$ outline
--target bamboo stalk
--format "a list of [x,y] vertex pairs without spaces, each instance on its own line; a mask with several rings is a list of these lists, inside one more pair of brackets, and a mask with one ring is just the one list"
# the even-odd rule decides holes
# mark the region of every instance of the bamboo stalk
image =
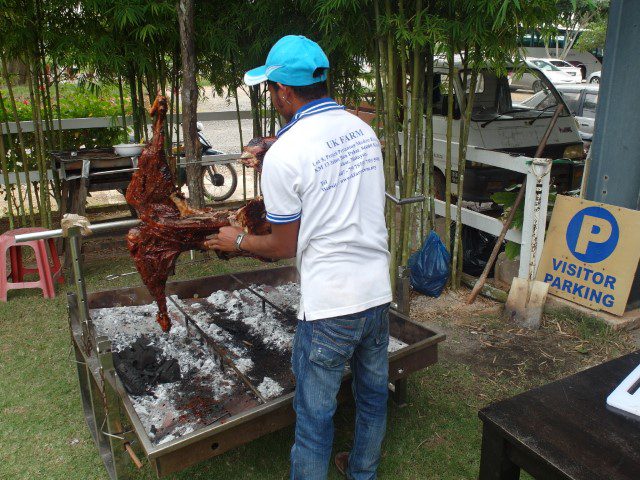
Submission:
[[[390,149],[393,147],[389,140],[390,134],[390,127],[388,119],[389,110],[388,105],[388,83],[387,78],[388,72],[386,63],[386,54],[387,50],[385,41],[386,37],[382,34],[380,21],[379,0],[375,0],[374,4],[379,64],[377,74],[377,82],[379,82],[379,87],[376,91],[376,100],[379,105],[380,111],[377,117],[377,121],[385,142],[384,155],[385,185],[388,192],[392,191],[393,185],[393,175]],[[387,225],[390,225],[390,215],[391,207],[387,202],[386,217],[387,215]]]
[[[180,122],[180,115],[181,97],[180,78],[178,75],[176,83],[176,140],[176,144],[178,148],[178,152],[180,152],[180,132],[182,129],[178,126]],[[176,163],[176,169],[178,168]]]
[[[46,172],[47,152],[44,147],[44,139],[47,143],[48,151],[52,151],[55,149],[54,136],[53,109],[48,79],[46,75],[46,66],[44,46],[41,41],[40,46],[40,51],[42,66],[42,71],[36,78],[36,85],[39,80],[42,84],[36,88],[36,93],[39,97],[42,112],[44,115],[44,123],[46,127],[46,135],[41,127],[43,145],[41,155],[43,164]],[[54,158],[49,156],[51,166],[53,181],[53,191],[54,197],[58,205],[61,205],[61,184]],[[48,224],[51,225],[51,202],[47,195],[47,202],[48,206],[47,210]],[[47,180],[47,191],[49,184]]]
[[[387,138],[387,143],[386,148],[389,152],[391,163],[393,166],[395,180],[399,182],[399,157],[397,147],[397,118],[396,116],[397,108],[395,50],[394,46],[395,42],[391,31],[389,29],[386,36],[387,58],[387,119],[389,136]],[[389,239],[391,259],[390,264],[390,272],[392,287],[395,287],[395,281],[398,262],[398,228],[400,227],[398,219],[400,206],[395,205],[391,207],[395,214],[391,215]],[[392,15],[391,0],[385,0],[385,16],[390,19]]]
[[269,135],[274,137],[275,133],[276,115],[276,112],[272,102],[270,100],[269,104],[270,114],[270,120]]
[[[406,151],[405,158],[406,171],[405,188],[405,196],[412,196],[415,191],[416,155],[419,119],[418,108],[418,103],[420,84],[421,50],[416,46],[413,47],[413,60],[411,80],[411,87],[410,110],[407,115],[407,103],[404,107],[405,113],[405,118],[404,123],[407,129],[405,133],[406,142],[402,148]],[[413,208],[413,203],[404,207],[402,224],[403,236],[401,260],[401,264],[405,265],[408,260],[412,241],[411,228],[411,220]],[[419,13],[422,8],[422,0],[416,0],[416,9]],[[418,28],[419,15],[416,13],[416,21],[415,30]],[[405,87],[403,92],[406,98],[407,93]],[[402,85],[406,85],[405,77]]]
[[445,224],[444,241],[446,250],[451,251],[450,238],[450,229],[451,217],[450,213],[451,199],[452,156],[452,131],[453,127],[454,89],[453,76],[455,72],[454,67],[454,59],[453,48],[451,45],[447,55],[448,65],[448,86],[447,109],[446,144],[445,190]]
[[141,75],[137,75],[137,80],[138,94],[139,104],[140,118],[142,123],[141,125],[141,129],[144,134],[145,141],[148,142],[149,140],[149,135],[147,122],[146,115],[146,110],[144,100],[144,96],[142,83],[142,79]]
[[33,207],[33,198],[31,190],[31,183],[29,171],[29,165],[22,129],[20,122],[12,86],[7,67],[6,57],[3,52],[0,52],[0,60],[2,65],[3,75],[6,82],[11,103],[12,111],[16,125],[18,140],[20,147],[21,158],[25,175],[26,189],[26,194],[28,202],[30,223],[32,227],[36,225]]
[[[53,137],[51,132],[53,132],[53,117],[50,92],[46,69],[46,55],[42,33],[42,17],[41,0],[35,0],[36,14],[36,56],[35,60],[37,64],[41,63],[41,72],[39,66],[36,70],[37,76],[35,81],[36,87],[39,82],[42,88],[43,97],[41,102],[47,134],[46,139],[49,150],[53,150],[54,146]],[[54,177],[54,181],[56,193],[59,191],[59,178],[57,183]]]
[[[240,112],[238,93],[237,85],[234,91],[234,98],[235,102],[236,118],[238,127],[239,135],[240,148],[241,152],[244,145],[242,127]],[[242,168],[243,197],[243,201],[247,201],[246,183],[246,167],[243,163]],[[236,79],[235,65],[232,61],[232,66],[233,78]]]
[[428,219],[427,225],[429,232],[435,228],[434,170],[433,143],[433,105],[434,83],[434,59],[432,46],[428,45],[428,49],[426,57],[426,107],[425,130],[425,153],[427,162],[426,166],[425,181],[425,185],[428,195],[428,211],[427,209]]
[[464,177],[469,134],[472,110],[475,99],[475,92],[478,75],[478,68],[472,67],[470,82],[469,93],[466,100],[466,107],[460,137],[459,147],[457,197],[456,228],[455,233],[453,254],[452,257],[455,261],[455,268],[452,268],[452,283],[455,289],[460,288],[460,280],[463,266],[461,245],[462,237],[462,222],[461,218],[462,208]]
[[[124,100],[124,94],[122,80],[122,76],[118,73],[118,81],[119,97],[121,110],[122,122],[122,127],[126,135],[127,130],[126,111]],[[128,137],[125,141],[125,143],[128,142]]]
[[5,147],[4,140],[4,136],[0,131],[0,165],[2,169],[7,205],[7,209],[9,224],[9,228],[14,230],[14,223],[13,204],[11,196],[11,189],[9,181],[8,165],[7,160]]
[[[407,79],[408,75],[407,68],[407,53],[406,48],[403,42],[398,42],[397,52],[400,60],[401,82],[402,108],[402,133],[403,139],[401,151],[400,162],[401,167],[399,170],[398,175],[404,188],[403,195],[410,196],[410,193],[407,189],[408,185],[404,184],[404,179],[408,165],[409,143],[409,129],[408,100]],[[400,21],[405,22],[404,8],[404,4],[403,0],[399,0],[398,4],[399,8]],[[403,229],[400,235],[404,235]]]
[[60,103],[59,82],[59,76],[56,62],[54,62],[54,84],[56,104],[56,109],[58,124],[58,149],[61,150],[63,149],[63,135]]
[[142,138],[142,133],[140,123],[139,111],[137,97],[136,81],[135,76],[135,72],[130,65],[128,78],[130,89],[130,94],[132,106],[132,111],[134,131],[135,141],[140,142]]
[[28,61],[28,72],[27,79],[34,121],[35,151],[35,158],[38,171],[38,178],[39,186],[38,193],[39,199],[38,204],[41,223],[45,228],[49,228],[47,213],[50,210],[47,203],[48,199],[47,176],[44,166],[44,146],[42,126],[41,107],[39,94],[34,91],[34,80],[38,79],[34,74],[35,62]]
[[18,210],[21,220],[21,225],[26,225],[27,221],[22,192],[21,181],[19,175],[19,171],[17,163],[18,156],[16,153],[13,142],[12,135],[9,128],[9,119],[8,115],[2,94],[0,93],[0,107],[5,120],[5,130],[7,134],[7,141],[11,154],[14,158],[13,165],[13,169],[16,180],[16,188],[19,202],[18,205]]
[[[417,105],[417,109],[418,123],[414,135],[417,135],[416,156],[416,179],[414,185],[414,190],[421,195],[425,196],[424,185],[425,165],[424,136],[425,123],[424,114],[424,96],[425,74],[425,53],[423,49],[419,55],[419,75]],[[414,215],[415,221],[415,246],[419,247],[425,237],[425,224],[424,219],[425,205],[426,199],[415,209],[419,209],[419,215]]]
[[376,45],[374,49],[374,73],[376,85],[374,101],[375,103],[375,132],[377,137],[380,138],[382,134],[381,116],[382,114],[382,82],[380,74],[380,51],[377,45],[380,39],[376,38]]

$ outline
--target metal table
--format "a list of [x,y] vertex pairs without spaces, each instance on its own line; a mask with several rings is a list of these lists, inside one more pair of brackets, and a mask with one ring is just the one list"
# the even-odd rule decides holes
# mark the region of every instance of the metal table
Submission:
[[60,208],[61,214],[70,213],[85,214],[86,199],[90,191],[97,191],[114,190],[125,191],[137,166],[137,157],[128,157],[115,154],[113,148],[97,148],[93,149],[81,149],[69,151],[55,151],[50,153],[56,163],[56,167],[60,170],[61,186],[61,204]]

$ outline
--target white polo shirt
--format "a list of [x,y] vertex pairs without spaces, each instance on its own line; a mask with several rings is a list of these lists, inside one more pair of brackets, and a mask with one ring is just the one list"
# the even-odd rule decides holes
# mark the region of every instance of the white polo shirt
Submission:
[[297,263],[301,278],[301,300],[298,319],[314,320],[352,314],[389,302],[392,298],[389,275],[389,256],[384,212],[385,192],[382,155],[379,142],[372,128],[329,98],[312,101],[300,109],[289,123],[278,132],[278,139],[268,151],[264,159],[261,184],[267,212],[267,219],[272,223],[286,223],[301,219],[297,248]]

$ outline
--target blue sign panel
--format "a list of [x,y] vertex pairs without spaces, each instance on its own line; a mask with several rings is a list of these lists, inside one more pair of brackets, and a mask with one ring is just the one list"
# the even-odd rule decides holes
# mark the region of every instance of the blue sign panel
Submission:
[[620,234],[618,224],[612,213],[606,209],[598,206],[591,206],[578,211],[569,222],[566,233],[566,240],[569,250],[577,259],[586,263],[598,263],[609,257],[614,251],[618,243]]

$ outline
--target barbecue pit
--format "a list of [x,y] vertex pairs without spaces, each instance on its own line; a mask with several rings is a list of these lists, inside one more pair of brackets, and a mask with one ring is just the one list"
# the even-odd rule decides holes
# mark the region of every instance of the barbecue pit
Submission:
[[[85,418],[110,478],[120,480],[128,478],[128,462],[142,465],[139,458],[144,455],[159,477],[174,473],[293,423],[295,419],[292,404],[295,385],[290,370],[290,350],[296,319],[298,276],[295,267],[281,267],[168,283],[169,308],[176,325],[170,334],[163,334],[155,320],[155,303],[144,286],[86,294],[79,253],[80,231],[73,229],[70,239],[76,290],[68,293],[69,319]],[[406,403],[406,380],[408,375],[436,362],[438,344],[445,336],[412,321],[396,309],[390,311],[390,333],[392,339],[389,357],[390,388],[397,403]],[[152,384],[142,396],[129,393],[113,363],[137,341],[136,349],[151,343],[153,360],[159,362],[176,360],[180,370],[180,381]],[[350,375],[347,371],[339,396],[340,402],[350,398]]]

